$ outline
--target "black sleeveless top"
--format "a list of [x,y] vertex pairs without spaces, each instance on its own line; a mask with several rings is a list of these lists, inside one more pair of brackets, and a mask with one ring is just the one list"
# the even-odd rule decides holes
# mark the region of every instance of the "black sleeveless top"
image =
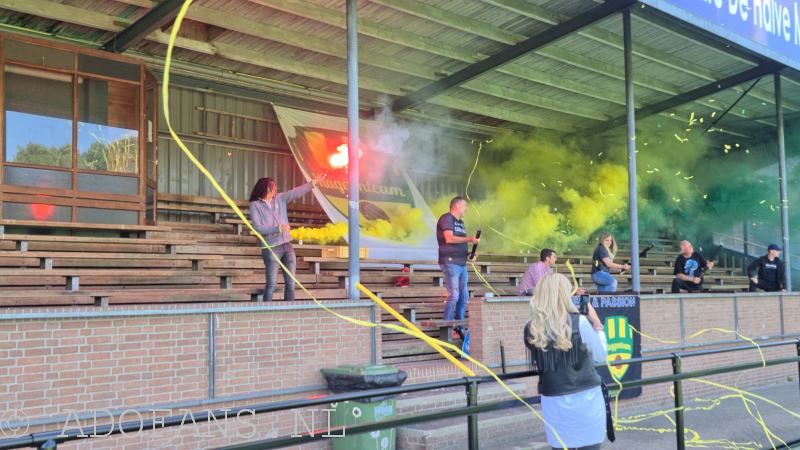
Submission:
[[593,364],[590,353],[580,337],[579,322],[580,315],[576,313],[571,313],[570,318],[572,326],[572,348],[567,351],[558,350],[549,345],[546,352],[528,342],[531,336],[529,329],[530,322],[526,324],[524,331],[524,341],[530,352],[531,368],[539,373],[539,394],[549,396],[556,396],[569,394],[589,389],[600,385],[602,381]]

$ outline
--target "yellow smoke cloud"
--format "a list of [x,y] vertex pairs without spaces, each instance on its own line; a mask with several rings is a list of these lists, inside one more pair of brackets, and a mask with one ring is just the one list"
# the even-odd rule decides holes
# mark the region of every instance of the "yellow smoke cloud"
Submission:
[[[391,219],[391,223],[384,219],[368,220],[361,216],[360,221],[361,229],[363,234],[384,239],[405,242],[412,242],[426,235],[430,231],[424,226],[422,210],[417,208],[403,208],[399,207],[394,209],[390,208],[384,209]],[[348,231],[348,222],[340,222],[335,224],[329,223],[319,228],[303,227],[293,228],[290,232],[293,241],[302,241],[307,244],[332,245],[338,245],[345,244]]]
[[344,244],[348,230],[347,223],[341,222],[336,224],[329,223],[322,227],[317,228],[305,227],[300,227],[291,229],[290,233],[293,240],[298,241],[302,240],[304,243],[325,245],[334,244]]
[[[590,234],[598,230],[612,217],[623,212],[627,202],[627,169],[609,156],[606,150],[581,148],[574,142],[564,142],[559,136],[547,133],[535,133],[531,135],[507,134],[499,137],[484,149],[469,191],[476,213],[469,213],[465,220],[471,233],[477,228],[493,230],[484,234],[487,246],[502,251],[524,250],[533,251],[542,247],[555,247],[563,250],[586,241]],[[445,204],[442,199],[433,202],[438,205]]]
[[384,210],[390,218],[392,222],[382,219],[368,220],[361,216],[361,228],[364,234],[375,237],[390,240],[409,243],[415,242],[430,232],[424,223],[422,210],[418,208],[409,208],[402,205],[392,206],[384,206]]

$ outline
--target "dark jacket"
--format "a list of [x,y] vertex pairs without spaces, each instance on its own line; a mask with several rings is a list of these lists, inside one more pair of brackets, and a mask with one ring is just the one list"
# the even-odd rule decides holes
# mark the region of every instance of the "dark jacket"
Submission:
[[581,339],[579,327],[579,314],[571,313],[570,318],[572,322],[572,348],[566,352],[550,347],[547,351],[543,351],[529,343],[530,334],[529,329],[530,323],[526,324],[524,332],[525,343],[530,351],[532,369],[539,371],[539,393],[548,396],[556,396],[569,394],[589,389],[601,385],[602,381],[593,364],[592,358],[586,346]]
[[757,276],[760,282],[772,287],[776,290],[786,289],[786,283],[784,265],[783,261],[777,257],[771,262],[766,256],[761,256],[750,264],[747,269],[747,273],[750,278]]

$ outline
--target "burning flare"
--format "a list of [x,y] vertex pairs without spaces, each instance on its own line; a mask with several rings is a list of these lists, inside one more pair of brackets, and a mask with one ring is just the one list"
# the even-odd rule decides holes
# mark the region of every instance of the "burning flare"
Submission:
[[[347,167],[349,161],[348,150],[348,144],[340,144],[336,149],[336,153],[332,154],[329,158],[329,163],[332,168],[343,168]],[[359,158],[363,157],[363,149],[359,148]]]

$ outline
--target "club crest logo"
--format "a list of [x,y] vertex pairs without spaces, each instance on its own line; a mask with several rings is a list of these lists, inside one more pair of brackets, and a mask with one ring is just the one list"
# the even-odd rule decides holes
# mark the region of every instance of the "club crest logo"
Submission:
[[[605,328],[607,335],[608,350],[607,361],[610,362],[627,359],[631,359],[633,352],[633,338],[631,330],[628,325],[628,321],[627,317],[621,316],[611,316],[605,318]],[[608,367],[614,378],[620,379],[624,376],[628,369],[629,365],[626,364],[622,365],[613,365]]]

